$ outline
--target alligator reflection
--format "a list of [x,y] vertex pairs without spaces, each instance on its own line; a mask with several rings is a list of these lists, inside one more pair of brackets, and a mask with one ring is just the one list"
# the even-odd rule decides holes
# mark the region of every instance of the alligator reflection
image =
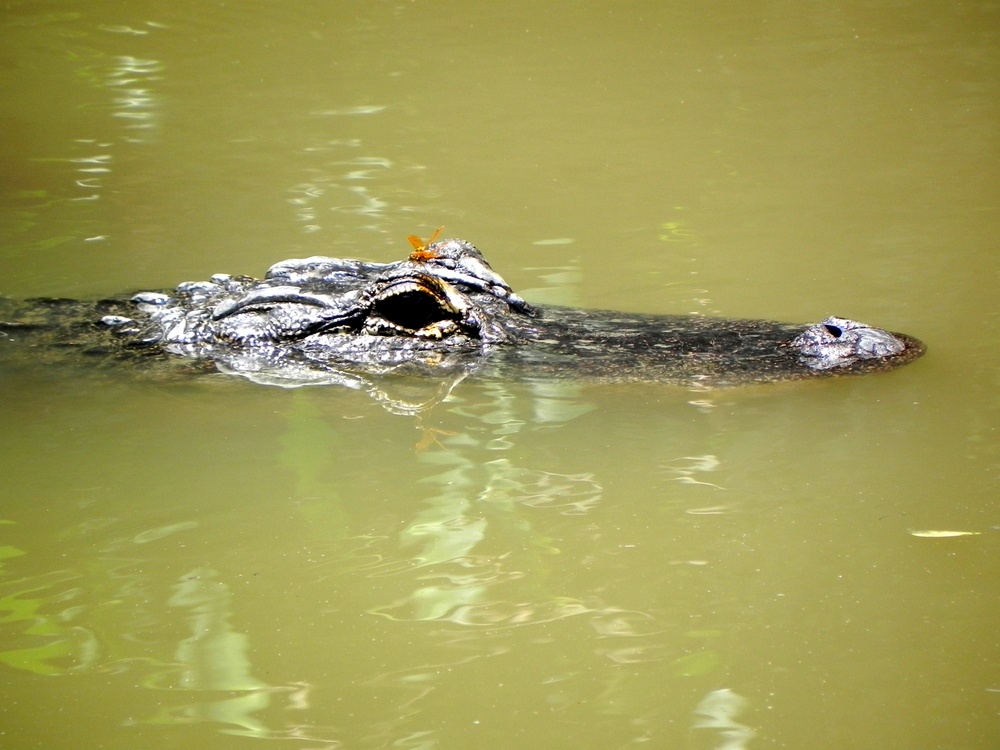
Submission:
[[[297,738],[324,746],[385,747],[438,720],[441,697],[500,668],[505,655],[521,668],[526,648],[562,654],[532,676],[533,698],[561,711],[596,710],[621,720],[637,738],[662,737],[667,724],[729,732],[736,726],[688,714],[717,683],[723,660],[709,631],[693,633],[663,621],[663,612],[644,612],[614,587],[578,579],[579,572],[623,551],[602,534],[604,487],[597,473],[552,470],[543,457],[523,452],[533,432],[557,429],[593,411],[583,386],[562,382],[510,385],[488,380],[443,395],[435,408],[400,420],[376,415],[394,425],[420,428],[416,450],[396,457],[418,488],[410,502],[388,502],[380,493],[394,483],[352,487],[342,422],[329,418],[330,391],[302,388],[287,393],[279,451],[283,488],[294,500],[274,507],[298,510],[286,541],[273,533],[259,510],[243,515],[242,497],[228,510],[217,502],[203,521],[170,514],[162,525],[121,532],[122,519],[92,519],[72,533],[87,551],[78,572],[61,571],[22,588],[38,592],[21,594],[25,649],[0,654],[0,659],[20,670],[51,674],[115,674],[146,689],[131,692],[126,724],[144,729],[209,725],[221,733],[270,739]],[[270,579],[276,590],[248,575],[266,564],[269,544],[285,566]],[[210,519],[247,537],[222,548],[204,526]],[[333,408],[340,415],[352,394],[340,392]],[[275,614],[269,630],[268,617],[249,617],[256,606]],[[673,467],[682,477],[709,465]],[[671,687],[651,694],[649,682]],[[295,595],[282,599],[284,586]]]
[[[665,679],[704,675],[717,669],[722,661],[710,644],[664,638],[662,621],[615,601],[615,592],[571,589],[573,577],[557,576],[562,542],[551,536],[551,513],[582,518],[600,505],[605,490],[595,473],[557,473],[521,463],[515,458],[518,435],[567,423],[594,409],[578,384],[546,382],[529,384],[530,396],[500,382],[482,382],[475,388],[453,390],[435,409],[416,418],[422,432],[416,459],[430,470],[417,478],[428,490],[422,507],[410,517],[388,525],[397,531],[366,534],[327,545],[314,539],[308,556],[317,573],[316,589],[338,590],[339,580],[368,578],[371,603],[364,611],[391,623],[389,632],[418,633],[424,658],[408,658],[364,681],[368,690],[395,696],[368,739],[376,746],[398,740],[442,684],[442,674],[460,673],[473,682],[484,661],[511,652],[516,646],[501,634],[516,628],[531,628],[539,642],[549,642],[551,626],[560,621],[578,621],[576,641],[590,659],[603,660],[609,669],[584,689],[603,713],[629,719],[638,736],[657,736],[663,729],[663,697],[637,693],[635,680],[617,667],[640,665],[662,671]],[[283,457],[299,479],[295,494],[319,499],[339,496],[337,482],[303,456],[316,455],[322,438],[316,418],[321,392],[301,389],[289,417]],[[564,675],[550,677],[546,700],[565,709],[576,708],[582,684],[594,680],[572,668]],[[343,518],[327,518],[326,528],[344,527]],[[339,600],[327,612],[332,616],[344,610]],[[428,423],[439,410],[451,419]],[[544,513],[547,523],[534,523],[538,513]],[[601,530],[592,525],[590,532],[596,541]]]
[[[537,558],[558,553],[548,538],[538,534],[515,513],[515,504],[554,508],[565,514],[583,514],[601,499],[602,487],[592,474],[559,474],[517,466],[508,457],[479,462],[482,451],[504,452],[514,446],[514,437],[527,423],[518,413],[516,397],[501,384],[488,384],[479,404],[457,404],[449,411],[485,427],[486,434],[478,437],[471,431],[440,435],[421,456],[422,462],[442,470],[421,480],[435,489],[426,506],[400,534],[400,547],[415,550],[405,561],[375,564],[369,571],[374,575],[417,573],[418,587],[401,599],[370,611],[397,620],[444,620],[464,625],[499,625],[547,621],[595,611],[570,597],[542,593],[540,601],[515,603],[489,597],[491,588],[525,576],[524,571],[544,567]],[[579,398],[579,386],[549,383],[536,385],[533,421],[537,424],[566,422],[593,408]],[[521,552],[529,554],[530,560],[511,559],[508,554],[492,555],[475,552],[487,536],[488,518],[507,527],[516,522]],[[510,528],[491,531],[493,536],[510,536]]]

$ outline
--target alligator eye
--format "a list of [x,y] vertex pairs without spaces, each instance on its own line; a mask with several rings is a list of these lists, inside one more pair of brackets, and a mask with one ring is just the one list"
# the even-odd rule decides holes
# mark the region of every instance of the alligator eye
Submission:
[[842,328],[834,325],[828,324],[824,324],[824,328],[835,338],[839,338],[843,332]]
[[375,310],[379,316],[401,328],[417,331],[433,323],[455,317],[451,310],[446,308],[436,296],[421,289],[413,289],[396,293],[378,300],[375,305]]

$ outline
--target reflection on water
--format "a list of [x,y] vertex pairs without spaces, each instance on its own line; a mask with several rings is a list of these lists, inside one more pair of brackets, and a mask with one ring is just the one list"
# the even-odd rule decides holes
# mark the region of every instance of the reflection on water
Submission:
[[[482,462],[483,451],[506,451],[515,446],[514,438],[526,424],[517,413],[517,398],[500,383],[482,389],[487,397],[473,409],[452,397],[451,413],[476,420],[486,428],[485,433],[465,432],[440,436],[420,457],[420,461],[440,471],[420,478],[435,494],[425,500],[425,506],[401,532],[399,541],[402,549],[414,549],[399,570],[410,574],[420,568],[435,568],[425,573],[416,571],[419,587],[405,598],[371,611],[394,619],[445,620],[465,625],[486,624],[493,626],[542,622],[594,611],[556,592],[544,592],[540,601],[515,603],[501,598],[504,584],[524,578],[527,570],[544,566],[539,557],[560,552],[546,536],[535,533],[522,520],[515,523],[519,554],[476,552],[487,536],[494,538],[512,533],[508,528],[495,529],[490,526],[509,527],[517,516],[514,504],[554,507],[569,513],[583,513],[600,499],[601,488],[591,475],[561,475],[518,467],[505,457]],[[545,385],[543,402],[561,404],[562,410],[549,406],[544,409],[549,422],[569,420],[591,408],[580,401],[577,386]]]
[[[78,604],[68,604],[84,593],[80,587],[69,584],[78,582],[78,575],[64,570],[6,582],[0,602],[1,623],[4,627],[4,649],[0,654],[0,662],[9,667],[41,675],[58,675],[93,667],[97,657],[97,638],[87,628],[75,625],[73,621],[83,614]],[[25,553],[12,545],[5,545],[0,548],[0,562]]]
[[[500,383],[486,383],[464,395],[452,393],[440,406],[467,427],[461,431],[421,427],[435,436],[418,442],[416,460],[423,468],[416,479],[421,508],[397,521],[398,533],[347,538],[337,554],[316,545],[309,556],[321,574],[314,584],[329,585],[336,579],[367,580],[372,585],[367,612],[394,623],[435,624],[439,627],[422,633],[423,649],[454,654],[444,662],[397,667],[375,679],[372,685],[403,688],[411,695],[405,702],[406,713],[422,711],[425,702],[431,702],[443,671],[474,679],[484,660],[516,654],[516,647],[497,638],[511,629],[524,629],[528,641],[555,643],[547,629],[563,621],[580,620],[584,629],[573,627],[577,644],[611,667],[657,666],[668,679],[700,677],[717,673],[722,661],[714,643],[721,632],[698,631],[665,642],[663,628],[653,613],[628,609],[611,591],[584,596],[558,586],[552,561],[567,552],[551,534],[551,521],[559,517],[583,519],[599,507],[604,489],[593,473],[566,474],[520,466],[509,456],[483,460],[483,456],[515,452],[523,432],[565,424],[594,410],[578,385],[545,383],[529,387],[530,398]],[[316,498],[338,497],[341,484],[319,467],[325,462],[315,415],[316,392],[299,392],[284,441],[284,462],[295,471],[299,491]],[[554,705],[570,710],[583,692],[592,693],[607,714],[633,716],[636,685],[609,672],[606,677],[590,676],[593,687],[576,686],[581,676],[573,670],[557,678],[549,676],[544,684],[559,685],[557,691],[544,690]],[[650,737],[658,720],[650,719]]]
[[141,143],[150,137],[148,132],[156,128],[156,114],[157,102],[152,87],[157,81],[162,80],[162,64],[156,60],[143,59],[130,56],[119,56],[114,61],[114,66],[104,83],[118,95],[114,97],[112,116],[125,120],[124,128],[129,131],[125,138],[127,142]]
[[[5,548],[8,647],[0,657],[14,671],[76,678],[100,673],[144,688],[113,721],[130,729],[205,726],[227,735],[376,747],[419,733],[427,746],[461,746],[461,727],[487,722],[502,737],[500,718],[537,706],[554,724],[534,728],[553,743],[566,726],[598,715],[607,739],[627,737],[634,743],[688,737],[692,746],[730,750],[752,746],[769,695],[770,680],[746,675],[746,659],[781,659],[787,644],[760,640],[776,617],[790,616],[785,600],[803,602],[797,579],[785,548],[802,544],[796,524],[815,524],[807,505],[783,510],[748,492],[738,473],[765,462],[759,447],[744,461],[724,430],[704,439],[666,424],[659,433],[608,435],[609,443],[625,441],[610,463],[588,455],[589,472],[548,451],[574,427],[596,442],[602,414],[591,391],[572,384],[510,385],[495,383],[465,384],[430,410],[407,418],[386,414],[360,394],[319,389],[260,393],[276,409],[275,422],[250,431],[234,427],[211,402],[224,394],[209,387],[192,407],[210,410],[209,429],[191,446],[142,438],[165,465],[185,465],[213,450],[210,473],[233,478],[223,445],[258,458],[241,469],[261,487],[248,491],[197,489],[191,506],[160,508],[160,522],[138,524],[140,506],[116,511],[95,499],[68,513],[63,567],[23,577],[20,571],[49,565],[39,549],[18,543]],[[795,399],[767,400],[766,433],[794,429]],[[722,485],[733,498],[717,514],[703,510]],[[631,469],[615,470],[619,459],[651,473],[629,485]],[[720,413],[687,406],[702,427]],[[448,716],[451,728],[418,729],[436,716]],[[721,486],[676,479],[722,474]],[[654,489],[632,503],[628,496],[647,481]],[[456,699],[486,689],[490,711],[480,699]],[[857,576],[852,565],[837,563],[837,570]],[[636,451],[641,447],[659,457],[652,462]],[[127,433],[110,447],[120,452]],[[855,580],[851,596],[865,596]]]
[[[524,647],[548,649],[564,642],[580,654],[562,665],[545,666],[533,677],[550,709],[575,713],[582,701],[599,706],[603,716],[631,717],[640,735],[656,736],[663,712],[677,713],[655,696],[642,697],[642,683],[615,670],[622,668],[652,670],[664,681],[702,679],[719,671],[718,631],[694,631],[666,636],[659,614],[639,609],[612,589],[587,591],[560,574],[568,549],[552,532],[566,523],[597,538],[599,525],[586,519],[600,511],[604,489],[596,474],[555,472],[523,464],[513,454],[534,431],[557,429],[594,411],[579,385],[547,383],[523,393],[497,382],[446,398],[447,428],[418,427],[438,430],[436,440],[416,449],[409,472],[416,506],[390,523],[395,533],[357,533],[372,522],[331,466],[347,467],[336,459],[349,445],[334,422],[324,415],[320,390],[292,391],[279,436],[280,459],[298,503],[299,524],[307,524],[306,567],[282,565],[282,576],[291,576],[294,598],[320,602],[304,642],[295,644],[279,636],[279,651],[305,649],[321,665],[330,657],[343,662],[338,673],[323,678],[294,656],[271,677],[256,655],[269,653],[264,623],[251,627],[245,613],[254,608],[242,579],[258,568],[249,552],[207,553],[219,529],[207,529],[208,520],[182,519],[121,533],[128,519],[96,514],[63,532],[75,549],[68,562],[77,568],[37,576],[5,598],[29,643],[1,655],[8,667],[43,674],[110,674],[141,684],[151,695],[117,720],[127,727],[215,725],[221,733],[265,739],[298,738],[326,744],[354,739],[370,746],[409,734],[406,725],[434,708],[451,682],[483,680],[493,664],[509,665]],[[391,665],[377,666],[348,656],[365,638],[336,622],[352,599],[371,636],[388,639]],[[365,709],[365,729],[335,729],[327,713],[344,692],[354,693]],[[268,546],[268,526],[254,522],[244,527],[251,550]],[[277,560],[298,549],[297,539],[287,538],[269,556]],[[292,622],[300,603],[287,603],[280,612],[280,622]],[[428,730],[427,743],[444,742],[449,733]],[[238,553],[237,573],[217,562]],[[13,561],[26,557],[13,545],[4,554]],[[600,567],[601,551],[595,557],[581,563]],[[403,627],[401,646],[389,646]],[[216,565],[189,563],[213,558]],[[65,625],[78,619],[91,627]],[[525,632],[513,641],[506,633]]]
[[[385,211],[390,205],[389,201],[379,196],[375,187],[394,165],[390,159],[379,156],[358,155],[358,150],[364,146],[360,139],[330,140],[324,144],[308,146],[302,150],[309,156],[310,166],[306,168],[306,180],[290,188],[288,202],[293,208],[296,221],[301,222],[303,231],[309,233],[319,232],[328,227],[327,223],[333,212],[361,217],[364,228],[377,231],[384,229]],[[379,112],[381,108],[360,108],[347,109],[343,114],[369,115]]]
[[226,584],[216,580],[217,572],[205,569],[196,569],[183,575],[174,588],[174,593],[167,601],[167,606],[184,612],[192,634],[179,642],[170,668],[153,676],[147,683],[157,688],[175,691],[212,691],[237,692],[241,695],[212,701],[201,701],[167,708],[151,720],[157,723],[186,723],[192,721],[213,721],[228,725],[226,731],[255,736],[267,736],[267,729],[252,715],[270,705],[269,686],[251,675],[248,635],[232,630],[232,594]]
[[[359,569],[374,577],[405,576],[413,580],[415,588],[400,599],[369,610],[395,620],[443,620],[465,625],[486,624],[493,626],[547,621],[595,611],[557,592],[542,593],[539,601],[513,603],[495,592],[539,566],[538,556],[560,553],[546,536],[537,534],[517,518],[515,504],[549,508],[565,514],[584,514],[600,500],[601,486],[590,474],[564,475],[515,466],[507,457],[481,461],[482,452],[508,451],[516,445],[514,438],[528,423],[518,414],[520,399],[501,383],[485,385],[479,392],[484,397],[471,405],[453,394],[444,401],[449,411],[481,429],[455,432],[423,428],[431,438],[418,445],[419,462],[432,470],[421,475],[418,486],[431,488],[431,495],[423,500],[424,508],[405,524],[395,539],[365,540],[364,558],[374,558]],[[307,477],[309,496],[329,497],[337,488],[317,470],[304,466],[300,447],[315,443],[316,432],[304,393],[291,417],[284,456],[299,477],[299,488]],[[579,387],[568,384],[540,384],[535,413],[544,415],[540,422],[549,423],[569,421],[593,408],[581,400]],[[516,534],[518,552],[490,553],[487,539]]]
[[[149,144],[158,136],[161,89],[166,74],[163,61],[149,57],[143,52],[154,40],[146,38],[164,31],[164,25],[148,20],[139,28],[120,25],[82,23],[85,13],[35,14],[20,12],[7,20],[6,28],[26,46],[57,47],[54,58],[65,68],[68,82],[80,83],[65,104],[80,112],[80,122],[64,137],[49,139],[42,154],[22,155],[34,165],[68,165],[65,183],[34,185],[8,197],[17,199],[19,221],[11,227],[16,244],[7,244],[8,252],[36,252],[49,250],[70,242],[101,243],[113,238],[107,220],[109,208],[102,204],[117,201],[115,173],[123,162],[135,157],[127,149]],[[46,224],[61,214],[73,223],[70,234],[46,232]],[[55,96],[43,82],[31,81],[45,96]],[[27,239],[41,232],[43,239]]]
[[745,710],[746,700],[729,689],[719,689],[711,692],[698,704],[694,711],[696,718],[693,726],[697,729],[713,729],[719,732],[719,743],[715,746],[717,750],[744,750],[755,733],[751,728],[734,720]]

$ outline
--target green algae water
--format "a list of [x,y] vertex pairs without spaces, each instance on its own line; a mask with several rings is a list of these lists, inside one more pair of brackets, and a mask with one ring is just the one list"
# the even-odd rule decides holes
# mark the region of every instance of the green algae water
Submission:
[[273,261],[316,254],[395,261],[437,227],[473,242],[528,301],[661,313],[698,313],[807,322],[838,314],[917,336],[929,345],[924,359],[886,375],[698,391],[665,386],[527,382],[399,383],[387,394],[332,387],[281,390],[226,376],[151,382],[103,367],[0,370],[3,423],[0,465],[0,747],[7,748],[615,748],[943,748],[991,750],[1000,743],[1000,422],[996,238],[1000,233],[1000,13],[988,3],[730,3],[701,7],[665,3],[261,2],[94,2],[6,2],[1,10],[0,221],[1,295],[91,298],[226,273],[260,275]]

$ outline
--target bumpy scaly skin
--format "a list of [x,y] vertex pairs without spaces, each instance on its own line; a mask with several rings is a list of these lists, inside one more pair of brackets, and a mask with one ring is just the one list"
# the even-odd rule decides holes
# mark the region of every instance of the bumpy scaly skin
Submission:
[[790,345],[798,350],[803,363],[812,369],[823,370],[849,366],[857,361],[882,359],[902,354],[906,348],[905,342],[889,332],[846,319],[831,316],[821,323],[809,327],[795,338]]
[[[463,377],[474,372],[496,377],[583,378],[610,381],[650,381],[713,386],[889,369],[921,356],[924,345],[912,338],[834,316],[812,326],[745,320],[720,320],[695,316],[661,316],[529,306],[489,265],[480,252],[468,242],[454,239],[433,243],[403,261],[385,264],[321,257],[282,261],[270,268],[264,279],[219,274],[207,281],[183,283],[170,292],[142,292],[126,303],[114,300],[100,303],[88,326],[75,327],[71,343],[93,345],[96,339],[120,352],[161,352],[213,363],[218,369],[272,384],[338,383],[355,386],[385,373],[399,371]],[[0,334],[26,331],[24,321],[40,315],[23,304],[17,311],[0,309]],[[65,330],[65,319],[51,330]]]
[[[490,267],[474,247],[457,241],[446,241],[430,247],[442,254],[429,261],[380,264],[320,257],[284,261],[270,268],[264,280],[218,275],[208,282],[181,283],[173,296],[159,293],[142,293],[133,297],[140,311],[148,316],[139,334],[184,352],[219,344],[250,348],[271,345],[291,346],[316,335],[371,336],[385,337],[370,344],[377,348],[429,348],[420,342],[432,341],[442,348],[458,346],[477,347],[509,341],[506,331],[480,305],[472,294],[461,292],[458,285],[523,313],[529,308]],[[108,325],[126,327],[134,321],[105,320]]]

